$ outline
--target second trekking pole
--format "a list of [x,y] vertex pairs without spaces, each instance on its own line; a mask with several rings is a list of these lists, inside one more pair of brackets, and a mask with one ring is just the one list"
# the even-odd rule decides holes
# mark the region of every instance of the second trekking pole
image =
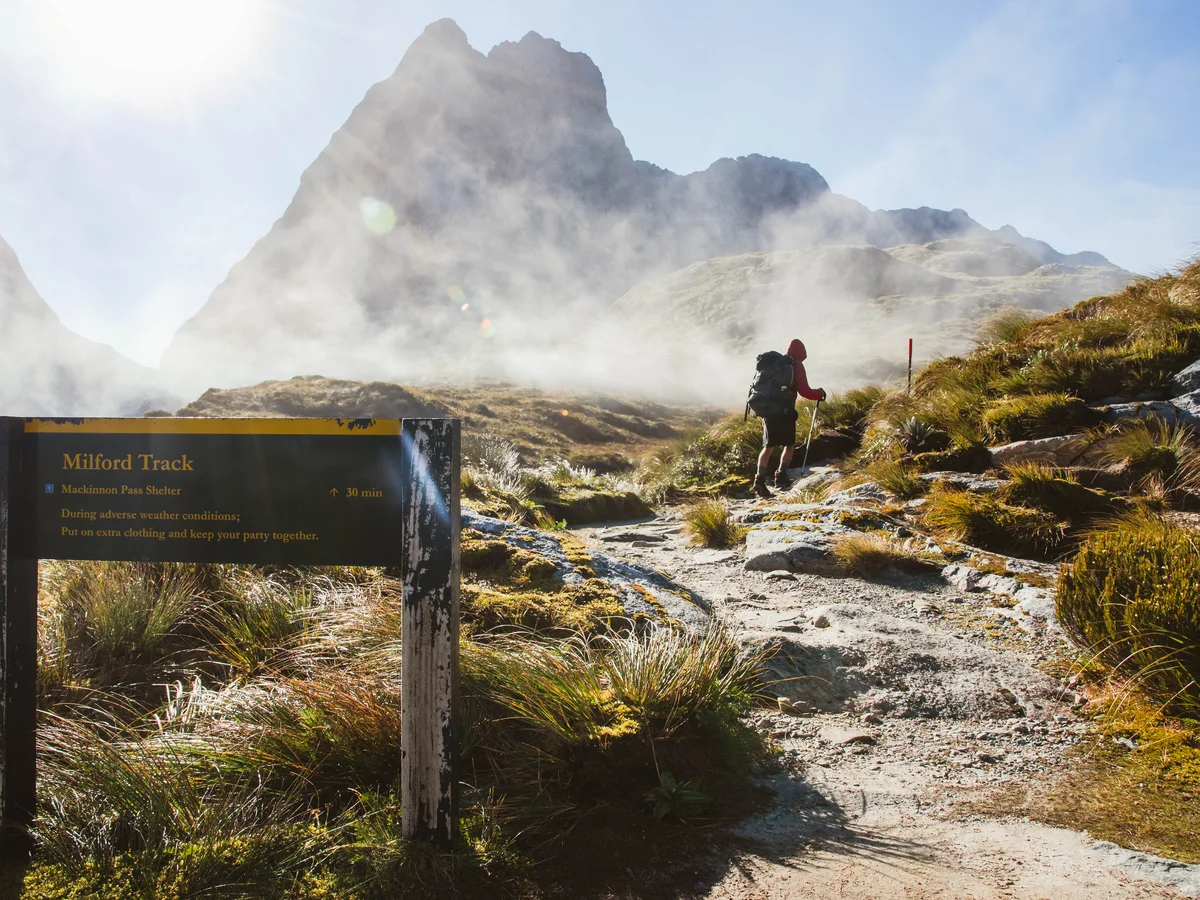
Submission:
[[801,469],[806,468],[810,449],[812,436],[815,426],[821,400],[817,400],[815,403],[806,444],[804,458]]

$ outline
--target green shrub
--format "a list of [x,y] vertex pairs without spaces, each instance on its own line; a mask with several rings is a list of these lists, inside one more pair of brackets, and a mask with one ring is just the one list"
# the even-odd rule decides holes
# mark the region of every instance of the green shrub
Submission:
[[911,464],[916,471],[923,473],[942,471],[973,473],[981,473],[992,467],[991,452],[984,445],[976,445],[967,449],[959,447],[944,451],[939,451],[916,454],[911,460]]
[[694,502],[684,512],[684,524],[693,544],[706,547],[721,548],[733,546],[741,542],[745,535],[745,529],[733,520],[730,508],[723,498],[710,498]]
[[1005,442],[1060,435],[1095,425],[1103,419],[1102,414],[1090,408],[1080,398],[1058,393],[1047,393],[1007,397],[995,402],[984,411],[981,421],[988,436],[993,442]]
[[1195,712],[1200,710],[1200,533],[1158,518],[1143,515],[1122,520],[1114,529],[1094,533],[1084,543],[1075,559],[1060,573],[1056,603],[1058,617],[1072,637],[1120,671],[1136,673],[1139,682]]
[[940,535],[993,551],[1021,555],[1043,556],[1055,550],[1062,541],[1066,532],[1066,523],[1049,512],[1010,504],[990,495],[948,489],[940,485],[929,494],[928,503],[922,511],[925,523]]

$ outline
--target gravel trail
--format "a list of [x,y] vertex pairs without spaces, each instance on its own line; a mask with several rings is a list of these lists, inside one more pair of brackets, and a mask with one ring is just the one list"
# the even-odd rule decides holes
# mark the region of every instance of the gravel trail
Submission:
[[[1200,869],[1124,850],[1080,833],[1015,817],[992,818],[963,812],[965,802],[1001,785],[1033,784],[1061,769],[1065,751],[1086,734],[1087,725],[1072,713],[1078,699],[1067,685],[1038,668],[1062,647],[1054,630],[1019,621],[990,594],[958,592],[936,576],[899,576],[884,583],[807,574],[745,571],[743,552],[689,547],[679,517],[668,512],[651,522],[574,530],[592,547],[658,570],[708,600],[714,612],[745,635],[775,641],[781,710],[760,711],[754,722],[781,747],[784,770],[770,778],[774,808],[745,822],[735,831],[755,848],[696,896],[720,900],[772,898],[1064,898],[1159,898],[1200,895]],[[735,511],[746,511],[751,502],[734,502]]]

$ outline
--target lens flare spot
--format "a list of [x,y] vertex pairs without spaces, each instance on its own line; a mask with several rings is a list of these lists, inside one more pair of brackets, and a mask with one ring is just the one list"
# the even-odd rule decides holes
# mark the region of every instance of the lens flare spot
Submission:
[[570,411],[567,409],[562,409],[561,411],[561,415],[565,417],[570,415]]
[[385,236],[391,233],[395,228],[397,221],[397,216],[393,207],[385,201],[372,197],[365,197],[360,202],[360,209],[364,223],[368,229],[378,235]]
[[491,330],[492,326],[492,323],[490,319],[483,319],[480,324],[481,329],[486,332]]
[[446,294],[453,303],[462,305],[467,301],[463,290],[458,284],[451,284],[446,290]]
[[470,306],[469,302],[465,302],[461,304],[460,310],[464,312],[468,310]]

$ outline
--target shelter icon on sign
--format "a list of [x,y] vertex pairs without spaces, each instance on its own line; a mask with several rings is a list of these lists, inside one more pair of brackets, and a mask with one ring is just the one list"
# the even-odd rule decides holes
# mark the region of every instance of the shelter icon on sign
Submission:
[[45,484],[45,493],[50,494],[54,493],[54,484]]

